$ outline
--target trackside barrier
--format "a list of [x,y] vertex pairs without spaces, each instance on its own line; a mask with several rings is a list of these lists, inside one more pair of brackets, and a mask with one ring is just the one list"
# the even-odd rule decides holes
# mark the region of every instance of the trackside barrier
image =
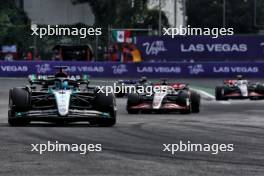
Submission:
[[217,38],[212,38],[212,36],[175,36],[175,38],[169,37],[145,36],[140,36],[136,38],[136,45],[145,61],[150,60],[159,60],[163,61],[164,60],[172,62],[175,61],[188,60],[192,59],[198,61],[223,61],[227,59],[234,61],[239,60],[245,61],[251,59],[258,60],[264,57],[264,35],[232,35],[230,36],[220,36]]
[[142,76],[161,78],[162,77],[166,78],[193,77],[201,77],[199,78],[208,77],[232,77],[238,75],[244,75],[247,77],[264,77],[264,63],[243,62],[237,63],[220,62],[202,63],[203,62],[195,63],[179,63],[175,62],[171,63],[151,63],[147,62],[139,63],[126,63],[126,64],[110,62],[71,62],[49,61],[16,61],[12,62],[4,61],[0,61],[0,77],[25,77],[30,74],[47,75],[54,74],[56,70],[53,69],[53,66],[67,66],[70,68],[66,71],[71,75],[89,74],[93,77],[129,77],[134,78]]

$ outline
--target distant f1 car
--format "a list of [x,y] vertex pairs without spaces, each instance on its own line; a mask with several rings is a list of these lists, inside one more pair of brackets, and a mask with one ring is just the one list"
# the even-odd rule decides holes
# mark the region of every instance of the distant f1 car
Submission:
[[254,83],[250,82],[247,80],[240,77],[237,79],[229,80],[225,80],[223,86],[217,86],[215,89],[215,94],[216,100],[220,100],[237,99],[248,99],[255,100],[264,99],[264,85],[259,83]]
[[163,113],[169,112],[173,112],[177,111],[181,113],[181,114],[198,113],[200,112],[200,94],[194,91],[190,90],[188,84],[176,83],[170,83],[164,82],[157,84],[153,85],[153,90],[156,90],[151,95],[135,93],[128,95],[127,104],[127,112],[131,114],[136,114],[140,112],[165,112]]
[[81,76],[69,76],[62,70],[67,67],[56,67],[61,70],[53,76],[41,76],[29,75],[29,81],[30,85],[22,87],[17,87],[10,89],[9,96],[9,100],[8,121],[11,126],[23,126],[28,124],[32,121],[39,121],[61,123],[67,123],[81,121],[87,121],[91,124],[95,124],[101,126],[113,126],[116,122],[116,104],[114,95],[110,94],[107,95],[98,91],[96,87],[89,86],[89,81],[85,75]]
[[[121,87],[124,86],[137,86],[141,85],[142,86],[151,84],[152,83],[148,81],[147,77],[143,77],[145,76],[142,77],[138,80],[131,80],[133,79],[127,80],[118,80],[116,83],[116,85]],[[116,93],[115,96],[119,98],[126,96],[126,94],[125,93],[120,91],[121,92]]]

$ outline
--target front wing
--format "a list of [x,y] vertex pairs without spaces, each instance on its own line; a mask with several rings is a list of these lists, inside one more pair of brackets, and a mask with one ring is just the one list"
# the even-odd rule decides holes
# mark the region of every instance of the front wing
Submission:
[[112,118],[109,113],[106,113],[94,110],[82,110],[70,109],[67,115],[65,116],[60,116],[57,109],[52,109],[50,110],[32,110],[25,112],[18,112],[14,115],[18,118],[22,118],[27,119],[34,121],[55,121],[59,120],[72,121],[88,121],[92,119],[103,118]]
[[248,93],[248,96],[244,96],[239,92],[234,92],[228,93],[223,95],[224,98],[235,99],[264,99],[264,94],[257,93],[257,92],[252,91]]
[[190,106],[181,106],[175,103],[164,103],[160,106],[161,107],[157,109],[153,108],[153,107],[152,103],[145,102],[138,105],[129,107],[127,108],[131,109],[144,110],[185,110],[190,108]]

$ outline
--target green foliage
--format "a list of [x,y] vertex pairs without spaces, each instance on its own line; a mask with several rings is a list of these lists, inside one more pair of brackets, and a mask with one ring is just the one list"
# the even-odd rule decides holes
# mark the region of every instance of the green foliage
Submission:
[[[188,24],[194,27],[207,27],[211,28],[216,27],[223,27],[223,0],[188,0],[187,3],[187,8]],[[258,28],[254,24],[254,0],[226,0],[226,27],[230,27],[234,28],[235,33],[254,33],[258,32]],[[264,22],[264,1],[260,0],[257,0],[257,18],[258,22]]]
[[255,8],[256,14],[256,18],[255,25],[263,28],[264,24],[264,1],[262,0],[256,0],[256,10]]
[[[151,28],[157,30],[158,28],[158,23],[159,11],[156,9],[148,9],[148,0],[134,0],[134,4],[132,6],[132,0],[72,0],[73,3],[89,3],[95,16],[95,22],[94,27],[102,27],[103,35],[99,37],[99,45],[102,47],[107,46],[108,36],[108,27],[117,28]],[[15,6],[14,0],[10,0],[6,1],[0,0],[0,45],[17,44],[20,54],[29,50],[29,49],[33,50],[34,41],[34,37],[31,36],[30,21],[25,12]],[[254,0],[226,0],[226,27],[233,27],[236,33],[255,33],[264,26],[264,0],[256,0],[256,22],[257,26],[254,25]],[[207,27],[211,28],[216,27],[222,27],[223,21],[223,0],[187,0],[187,8],[188,24],[194,27]],[[40,40],[37,36],[36,39],[36,44],[39,52],[45,57],[51,57],[50,53],[47,55],[55,44],[62,43],[66,41],[73,44],[86,44],[88,43],[95,47],[95,38],[91,37],[84,39],[62,36],[46,36]],[[168,20],[163,11],[162,14],[162,27],[169,26]],[[75,27],[88,27],[81,24],[76,24]]]
[[[132,0],[75,0],[75,3],[89,3],[95,16],[95,22],[94,26],[102,27],[103,34],[108,34],[108,27],[117,28],[151,28],[158,31],[158,24],[159,10],[150,10],[147,6],[148,0],[134,0],[134,5],[132,5]],[[108,39],[108,35],[104,35],[99,37],[99,43],[103,45],[103,46],[107,46]],[[162,13],[162,26],[165,27],[169,26],[168,20],[163,11]],[[139,31],[135,33],[140,35]],[[146,33],[142,34],[146,36]]]
[[29,38],[28,37],[30,31],[29,20],[26,15],[22,10],[17,8],[12,0],[8,1],[0,1],[0,44],[4,44],[7,45],[12,44],[16,44],[20,50],[24,50],[26,46],[28,46],[30,42]]
[[[88,2],[92,8],[93,12],[95,15],[95,26],[99,26],[107,29],[109,24],[110,25],[115,28],[138,28],[136,27],[146,28],[150,27],[154,29],[158,29],[158,10],[149,10],[147,6],[148,0],[134,0],[134,6],[132,6],[132,0],[95,0],[97,1],[91,0],[76,0],[80,3],[84,2]],[[164,26],[168,26],[168,20],[164,13],[162,13],[162,20]]]

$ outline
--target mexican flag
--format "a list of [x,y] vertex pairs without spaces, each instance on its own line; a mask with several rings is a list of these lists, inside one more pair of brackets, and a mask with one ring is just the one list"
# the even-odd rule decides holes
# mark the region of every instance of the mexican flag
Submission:
[[124,30],[114,30],[113,32],[113,36],[116,42],[121,43],[123,43],[127,41],[127,38],[131,37],[130,36],[130,31]]

